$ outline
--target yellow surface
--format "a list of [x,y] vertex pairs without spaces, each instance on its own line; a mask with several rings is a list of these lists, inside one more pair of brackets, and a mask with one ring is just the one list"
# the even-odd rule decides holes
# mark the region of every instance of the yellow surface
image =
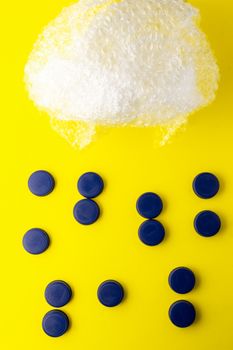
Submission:
[[[233,53],[232,41],[233,25],[233,4],[231,0],[194,0],[191,2],[202,10],[202,27],[208,35],[219,62],[222,77],[217,99],[211,106],[192,116],[184,129],[173,136],[170,143],[161,148],[154,147],[154,129],[111,129],[97,137],[95,142],[82,151],[75,150],[50,128],[48,117],[39,113],[28,99],[23,84],[23,69],[33,43],[44,25],[58,14],[64,6],[71,3],[67,0],[7,1],[1,9],[1,49],[1,98],[1,250],[0,349],[47,350],[117,350],[166,349],[185,350],[233,350],[233,281],[232,277],[233,261],[233,217],[232,213],[233,197],[232,133],[233,127],[232,109]],[[191,267],[196,274],[198,282],[195,290],[184,297],[196,304],[198,316],[196,324],[187,329],[179,329],[172,325],[167,316],[169,305],[180,298],[168,287],[167,278],[171,269],[181,265]],[[51,308],[46,303],[43,295],[46,284],[55,279],[63,279],[72,285],[74,296],[71,302],[63,308],[69,315],[72,323],[69,332],[62,337],[55,339],[46,336],[41,329],[41,318]],[[165,208],[160,218],[167,230],[166,240],[159,246],[150,248],[144,245],[138,240],[137,229],[142,220],[135,210],[136,198],[145,191],[155,191],[163,197]],[[72,215],[73,206],[80,197],[76,188],[77,179],[84,171],[97,171],[103,176],[106,186],[104,193],[97,199],[102,211],[101,219],[92,226],[84,227],[75,222]],[[118,280],[123,284],[127,294],[123,304],[113,309],[104,308],[97,300],[96,291],[99,283],[108,278]],[[199,172],[208,170],[217,174],[221,182],[221,190],[216,198],[206,201],[196,197],[191,188],[192,179]],[[196,213],[204,209],[214,210],[221,216],[223,224],[222,232],[209,239],[202,238],[193,230],[193,219]],[[25,252],[21,243],[23,234],[32,227],[40,227],[48,231],[52,240],[50,250],[39,256],[33,256]],[[56,179],[56,190],[46,198],[36,198],[27,190],[27,178],[36,169],[45,169],[52,172]]]

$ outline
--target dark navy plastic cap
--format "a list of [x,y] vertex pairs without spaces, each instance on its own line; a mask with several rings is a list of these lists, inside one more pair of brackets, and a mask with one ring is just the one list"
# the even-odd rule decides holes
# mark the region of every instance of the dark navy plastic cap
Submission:
[[195,276],[193,272],[188,268],[184,267],[179,267],[171,271],[171,272],[169,276],[169,284],[171,288],[172,289],[176,292],[182,294],[188,293],[189,292],[194,288],[195,284]]
[[37,228],[33,228],[26,232],[23,238],[23,243],[24,249],[28,252],[32,254],[38,254],[42,253],[49,247],[50,241],[49,237],[47,233],[41,229]]
[[143,222],[139,228],[138,234],[141,241],[145,244],[150,246],[154,246],[157,245],[162,242],[165,236],[165,230],[163,226],[159,221],[155,220],[148,220],[144,222]]
[[157,194],[150,192],[146,193],[145,193],[138,198],[136,206],[138,213],[143,217],[150,219],[152,219],[158,216],[161,212],[163,208],[163,204],[161,199]]
[[211,198],[217,194],[219,190],[220,185],[218,180],[216,176],[210,173],[205,172],[200,174],[196,176],[193,182],[193,189],[197,196],[198,196],[204,199],[208,199]]
[[194,224],[195,230],[201,235],[205,237],[210,237],[218,233],[221,227],[221,221],[218,215],[215,213],[211,211],[206,210],[201,212],[195,217]]
[[96,202],[90,199],[83,199],[76,203],[73,212],[75,219],[81,224],[85,225],[89,225],[95,222],[99,218],[100,212],[99,206],[98,206]]
[[44,317],[42,323],[42,327],[43,329],[46,334],[52,337],[57,337],[61,336],[68,330],[69,326],[69,321],[68,317],[63,311],[57,310],[50,310]]
[[59,281],[54,281],[48,284],[48,285],[45,290],[45,296],[46,300],[51,306],[56,307],[61,307],[67,304],[70,300],[72,295],[72,291],[70,287],[66,282],[58,280]]
[[41,196],[45,196],[52,192],[54,188],[55,184],[55,183],[54,179],[52,175],[46,171],[42,170],[41,170],[34,172],[30,177],[28,181],[28,186],[30,190],[34,195]]
[[172,304],[169,310],[169,316],[172,323],[178,327],[184,328],[189,326],[192,325],[195,320],[196,314],[196,312],[194,306],[189,302],[184,300],[180,300]]
[[97,294],[99,300],[104,306],[111,307],[118,306],[116,305],[120,304],[124,296],[124,292],[123,288],[119,282],[111,280],[109,280],[104,282],[99,286]]
[[90,198],[94,198],[96,197],[103,191],[104,185],[102,178],[97,174],[93,172],[87,172],[80,177],[78,181],[78,189],[79,193],[85,197]]

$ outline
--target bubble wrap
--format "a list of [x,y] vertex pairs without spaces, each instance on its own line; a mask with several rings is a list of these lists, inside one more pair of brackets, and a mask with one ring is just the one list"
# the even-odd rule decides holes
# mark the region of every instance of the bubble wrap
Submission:
[[25,68],[25,81],[30,97],[39,108],[47,112],[52,118],[52,125],[73,144],[84,145],[90,143],[96,125],[112,126],[117,125],[149,126],[169,124],[177,125],[184,121],[189,114],[213,101],[218,83],[219,74],[217,64],[205,35],[200,29],[199,24],[200,15],[198,10],[183,0],[82,0],[64,9],[59,16],[46,27],[35,44]]

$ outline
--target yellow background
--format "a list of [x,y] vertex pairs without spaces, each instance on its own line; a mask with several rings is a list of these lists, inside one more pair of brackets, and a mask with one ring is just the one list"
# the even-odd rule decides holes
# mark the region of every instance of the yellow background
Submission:
[[[233,252],[232,212],[233,200],[232,132],[233,128],[232,108],[233,54],[232,38],[233,30],[233,4],[231,0],[192,0],[193,4],[200,8],[202,15],[202,27],[208,35],[218,60],[222,78],[216,101],[209,107],[191,116],[188,125],[173,136],[170,143],[163,147],[154,147],[154,129],[111,129],[97,137],[95,142],[82,151],[75,150],[50,127],[48,117],[38,111],[28,99],[23,83],[23,69],[33,43],[44,26],[61,11],[64,6],[70,4],[69,0],[42,0],[38,1],[14,0],[5,2],[1,8],[1,137],[1,248],[0,347],[4,350],[24,349],[65,350],[173,349],[178,350],[233,350],[233,344]],[[186,329],[179,329],[172,325],[167,315],[170,304],[181,298],[168,287],[167,279],[170,271],[181,264],[192,268],[197,277],[197,287],[184,297],[195,304],[198,316],[196,324]],[[45,285],[55,279],[64,279],[72,286],[74,293],[72,301],[63,309],[71,318],[71,327],[68,333],[57,339],[46,336],[41,329],[42,316],[50,309],[43,296]],[[135,203],[138,196],[145,191],[155,191],[162,196],[165,206],[160,219],[167,231],[166,240],[157,247],[147,247],[140,242],[136,232],[142,220],[135,210]],[[102,211],[101,219],[94,225],[83,227],[74,220],[72,213],[73,206],[80,198],[76,186],[78,177],[85,171],[96,171],[103,176],[106,186],[104,193],[97,199]],[[208,240],[193,232],[193,219],[197,212],[204,209],[215,210],[221,217],[223,225],[222,232]],[[104,279],[119,279],[126,291],[126,298],[120,306],[112,309],[103,307],[96,298],[97,287]],[[201,171],[213,171],[221,180],[221,190],[215,198],[205,201],[195,196],[191,187],[194,176]],[[23,235],[30,227],[40,227],[47,230],[51,238],[51,246],[47,252],[39,256],[33,256],[25,252],[21,244]],[[52,194],[44,198],[33,196],[26,187],[29,174],[38,169],[46,169],[56,177],[56,188]]]

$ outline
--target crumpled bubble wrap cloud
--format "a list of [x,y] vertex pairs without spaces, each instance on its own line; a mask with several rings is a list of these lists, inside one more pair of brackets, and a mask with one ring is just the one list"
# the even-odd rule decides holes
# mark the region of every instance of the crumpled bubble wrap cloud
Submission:
[[[183,0],[82,0],[64,9],[59,16],[46,27],[36,42],[25,67],[25,81],[30,97],[38,108],[47,112],[61,129],[68,127],[70,121],[71,129],[75,127],[76,131],[72,133],[73,143],[87,143],[91,140],[96,125],[112,126],[117,125],[152,126],[160,124],[169,123],[173,120],[185,120],[188,115],[213,101],[218,84],[219,72],[215,59],[205,35],[199,27],[200,14],[198,10]],[[82,133],[86,134],[86,141],[79,141]]]

